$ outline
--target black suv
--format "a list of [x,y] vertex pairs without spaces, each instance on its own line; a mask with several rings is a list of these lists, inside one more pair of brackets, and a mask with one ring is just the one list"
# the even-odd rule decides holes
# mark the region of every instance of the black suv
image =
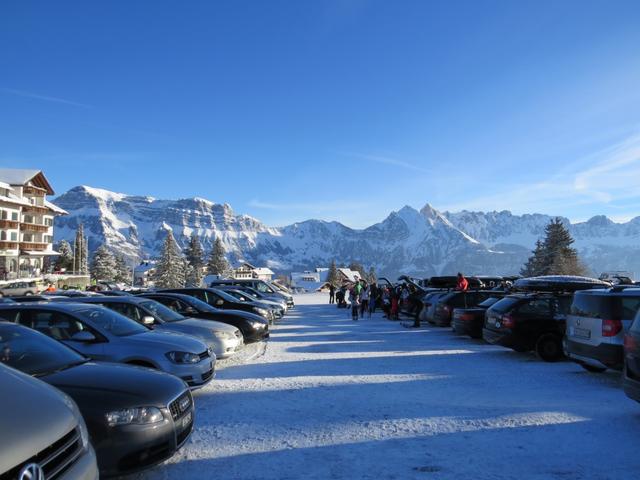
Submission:
[[563,357],[563,346],[562,342],[566,326],[566,320],[570,310],[573,295],[569,293],[531,293],[510,295],[497,302],[487,310],[483,331],[483,338],[489,343],[507,347],[519,352],[524,352],[534,350],[544,361],[557,361]]
[[439,297],[435,302],[435,308],[427,314],[427,321],[438,326],[447,326],[451,325],[453,311],[457,308],[469,308],[477,305],[492,296],[493,292],[486,290],[475,290],[473,291],[451,291]]
[[624,390],[628,397],[640,402],[640,311],[636,316],[628,331],[624,339]]

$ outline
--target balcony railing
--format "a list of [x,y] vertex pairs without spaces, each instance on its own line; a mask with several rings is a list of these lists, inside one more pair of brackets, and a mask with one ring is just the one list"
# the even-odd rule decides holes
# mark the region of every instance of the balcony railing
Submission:
[[21,243],[20,241],[20,248],[24,250],[43,251],[47,250],[49,243],[31,242],[22,241]]
[[39,214],[45,214],[50,213],[50,212],[49,208],[43,206],[33,205],[28,205],[30,206],[25,206],[22,208],[23,212],[31,212]]
[[18,242],[6,241],[0,241],[0,250],[17,250],[18,248]]
[[5,229],[16,229],[20,226],[18,221],[6,220],[0,220],[0,228]]
[[36,232],[47,233],[49,228],[48,226],[40,224],[35,224],[31,223],[21,222],[20,225],[23,230],[31,231]]
[[23,195],[41,196],[42,197],[46,196],[46,190],[37,187],[31,186],[24,186],[23,189]]

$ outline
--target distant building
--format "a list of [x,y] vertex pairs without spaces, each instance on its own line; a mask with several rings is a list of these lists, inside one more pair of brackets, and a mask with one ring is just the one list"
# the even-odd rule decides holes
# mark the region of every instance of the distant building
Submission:
[[154,284],[153,278],[155,275],[157,265],[155,261],[148,260],[142,262],[134,268],[133,275],[133,280],[134,286],[144,287],[149,286],[153,286]]
[[59,255],[53,248],[53,231],[54,217],[68,213],[46,200],[47,195],[53,195],[54,191],[42,171],[38,170],[10,169],[0,169],[0,280],[9,280],[19,278],[31,278],[41,276],[45,257]]
[[264,267],[256,267],[246,262],[245,262],[233,270],[233,279],[258,279],[266,281],[271,281],[274,274],[275,274],[271,269]]
[[[293,288],[308,291],[318,291],[328,288],[328,282],[329,268],[320,267],[312,271],[311,270],[300,272],[293,272],[290,274],[291,284]],[[359,272],[351,270],[347,268],[339,268],[338,271],[339,283],[354,282],[361,277]]]

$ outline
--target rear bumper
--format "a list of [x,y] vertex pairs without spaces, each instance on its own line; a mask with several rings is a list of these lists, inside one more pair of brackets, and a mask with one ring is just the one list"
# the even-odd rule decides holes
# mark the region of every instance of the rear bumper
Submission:
[[566,356],[577,363],[583,363],[601,368],[609,368],[618,370],[622,370],[623,364],[623,349],[622,345],[602,344],[595,346],[578,342],[565,338],[563,342],[564,351]]
[[437,326],[446,327],[451,325],[451,318],[452,317],[444,315],[436,314],[431,318],[431,323]]
[[482,338],[488,343],[505,347],[520,351],[530,350],[530,346],[527,345],[515,335],[511,332],[506,331],[502,332],[491,330],[492,329],[482,328]]
[[482,338],[483,334],[482,320],[477,322],[472,320],[466,320],[454,319],[452,322],[452,328],[456,334],[463,335],[468,335],[474,338]]

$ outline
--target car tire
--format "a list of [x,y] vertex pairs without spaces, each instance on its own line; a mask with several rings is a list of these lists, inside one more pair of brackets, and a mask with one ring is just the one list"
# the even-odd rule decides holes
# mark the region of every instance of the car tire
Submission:
[[547,362],[555,362],[563,358],[564,354],[561,340],[557,335],[551,334],[545,334],[540,337],[536,343],[536,352],[541,359]]
[[589,364],[583,363],[579,363],[580,366],[586,370],[591,373],[602,373],[606,371],[607,369],[603,367],[597,367]]

